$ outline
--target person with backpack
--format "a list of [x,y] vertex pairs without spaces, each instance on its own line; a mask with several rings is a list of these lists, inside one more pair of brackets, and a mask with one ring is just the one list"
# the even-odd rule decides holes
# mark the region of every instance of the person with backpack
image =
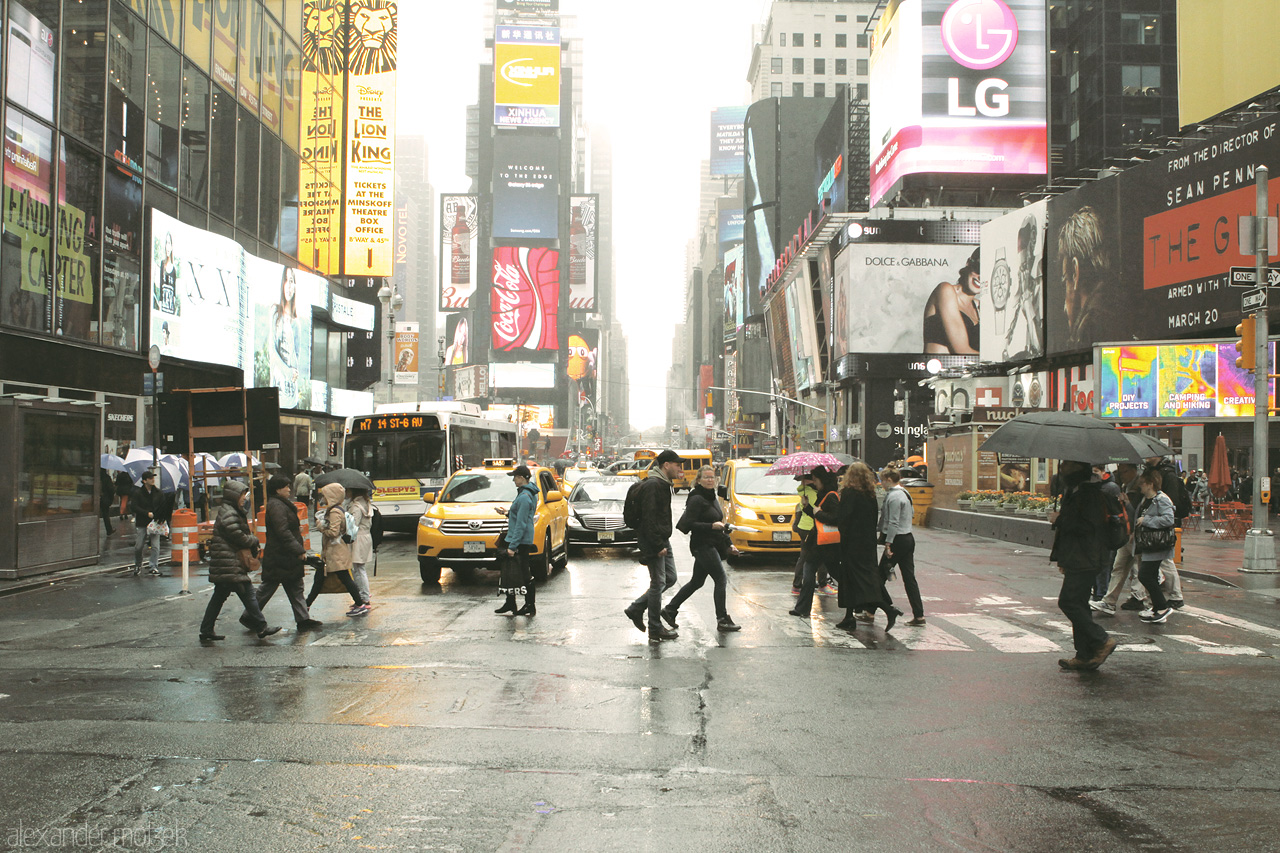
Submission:
[[[1192,503],[1189,493],[1179,477],[1176,467],[1170,457],[1152,457],[1145,460],[1147,464],[1145,470],[1160,473],[1161,482],[1160,491],[1168,497],[1172,505],[1175,519],[1174,528],[1182,528],[1185,520],[1191,513]],[[1170,549],[1169,555],[1161,561],[1159,569],[1164,585],[1168,587],[1167,601],[1173,609],[1181,609],[1184,604],[1179,572],[1173,559],[1173,551]]]
[[339,483],[329,483],[319,490],[319,528],[322,535],[322,547],[323,571],[317,569],[311,590],[306,599],[307,606],[313,604],[323,588],[326,576],[334,575],[353,599],[353,605],[345,615],[354,617],[366,615],[370,610],[352,576],[352,557],[351,546],[355,539],[356,530],[352,520],[344,509],[345,489]]
[[686,501],[684,511],[675,528],[690,536],[689,545],[694,561],[693,576],[676,594],[661,611],[661,616],[673,630],[677,629],[677,616],[680,605],[703,586],[709,576],[713,582],[713,598],[717,619],[717,631],[734,632],[740,629],[727,612],[726,601],[727,578],[721,559],[722,550],[727,553],[733,546],[729,543],[723,512],[716,492],[717,478],[713,466],[702,466]]
[[912,530],[914,507],[910,495],[900,484],[902,477],[899,469],[887,468],[880,474],[886,489],[884,503],[881,509],[878,525],[879,538],[884,543],[884,556],[899,569],[914,618],[905,623],[916,628],[925,625],[923,602],[914,570],[915,539]]
[[371,607],[370,585],[365,565],[372,560],[374,550],[372,536],[373,508],[368,491],[357,489],[349,491],[351,496],[347,505],[347,512],[355,520],[356,534],[351,548],[352,562],[352,575],[360,591],[366,609]]
[[[529,559],[534,549],[534,544],[538,498],[538,487],[532,483],[531,469],[524,465],[519,465],[509,473],[516,487],[516,495],[509,507],[497,510],[507,517],[508,524],[506,534],[506,560],[516,560],[515,583],[500,583],[499,593],[505,595],[504,605],[494,611],[498,614],[510,613],[514,616],[536,616],[536,594]],[[524,606],[517,610],[515,604],[515,596],[522,593],[525,597]],[[508,573],[505,580],[511,580],[513,576]]]
[[1125,541],[1114,548],[1109,584],[1105,593],[1099,600],[1090,600],[1090,607],[1101,616],[1115,616],[1119,603],[1119,599],[1127,583],[1131,591],[1131,600],[1139,604],[1136,608],[1126,601],[1124,609],[1142,609],[1141,596],[1146,594],[1137,578],[1137,564],[1134,557],[1132,535],[1135,517],[1135,508],[1140,499],[1137,481],[1138,469],[1134,464],[1120,463],[1117,467],[1113,480],[1120,495],[1114,498],[1124,512],[1123,531],[1112,531],[1118,537],[1122,533]]
[[677,576],[675,563],[669,539],[672,531],[671,499],[674,489],[673,482],[682,472],[682,458],[673,450],[665,449],[655,458],[647,477],[631,488],[624,503],[624,523],[636,531],[640,560],[648,569],[650,583],[647,591],[624,609],[624,613],[641,632],[647,631],[643,612],[648,611],[647,633],[650,646],[677,639],[679,633],[663,626],[660,619],[662,593],[676,584]]
[[1118,642],[1093,620],[1089,602],[1090,592],[1100,564],[1108,549],[1107,531],[1108,517],[1107,499],[1088,462],[1064,461],[1059,464],[1059,475],[1063,490],[1059,511],[1051,516],[1054,538],[1050,559],[1058,564],[1063,580],[1057,604],[1072,625],[1075,657],[1057,661],[1062,669],[1071,671],[1096,670],[1115,649]]

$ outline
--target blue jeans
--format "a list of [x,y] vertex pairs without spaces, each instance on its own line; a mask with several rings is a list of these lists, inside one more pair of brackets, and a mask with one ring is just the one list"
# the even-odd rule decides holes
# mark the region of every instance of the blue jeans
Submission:
[[151,549],[150,566],[153,571],[158,571],[158,567],[161,536],[158,532],[148,537],[146,524],[142,524],[137,528],[134,553],[134,563],[135,571],[140,570],[147,539],[150,538]]
[[661,630],[660,615],[662,593],[675,585],[677,579],[676,566],[669,541],[665,546],[666,552],[663,556],[653,556],[644,562],[650,573],[650,585],[647,591],[633,602],[628,609],[632,612],[647,608],[648,612],[648,629],[652,634]]

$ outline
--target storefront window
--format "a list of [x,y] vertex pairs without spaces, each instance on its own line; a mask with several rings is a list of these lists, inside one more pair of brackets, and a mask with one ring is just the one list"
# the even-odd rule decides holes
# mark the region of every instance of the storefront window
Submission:
[[280,151],[281,145],[279,139],[269,132],[263,132],[262,137],[260,172],[261,176],[261,188],[259,204],[259,235],[263,243],[280,249],[280,202],[281,162]]
[[211,3],[207,2],[186,3],[183,47],[184,55],[203,71],[208,72],[210,64],[210,50],[212,26],[211,11]]
[[269,19],[264,19],[262,32],[260,116],[268,128],[279,133],[279,124],[281,115],[282,51],[283,36],[280,26]]
[[283,45],[281,64],[281,83],[282,91],[280,131],[285,144],[296,151],[300,143],[301,55],[300,50],[294,42],[286,39]]
[[238,42],[238,61],[239,69],[237,94],[241,103],[245,105],[253,115],[257,116],[259,109],[260,87],[262,70],[260,60],[260,52],[262,48],[262,8],[258,0],[240,0],[240,19],[241,23]]
[[107,152],[117,160],[141,172],[145,148],[145,112],[143,106],[146,99],[146,29],[142,21],[124,10],[118,2],[113,10],[108,48],[108,89]]
[[101,247],[100,234],[103,177],[101,156],[64,136],[60,140],[59,197],[56,244],[54,333],[72,339],[97,341],[101,339],[98,308],[102,301],[99,297],[101,281],[100,256]]
[[47,333],[51,327],[50,280],[53,272],[50,252],[53,228],[52,213],[50,207],[52,192],[52,131],[47,126],[10,106],[5,113],[5,149],[3,231],[0,241],[0,319],[6,324]]
[[211,212],[229,222],[233,219],[235,207],[235,184],[234,180],[236,159],[235,151],[236,139],[237,111],[234,98],[220,86],[213,86],[209,140],[210,174],[219,176],[209,183],[209,203]]
[[78,137],[96,147],[102,147],[104,116],[104,93],[106,69],[107,0],[83,0],[66,4],[63,19],[63,64],[61,116],[61,129]]
[[147,137],[146,176],[173,190],[177,189],[179,169],[179,131],[182,112],[180,105],[182,64],[176,51],[157,36],[151,34],[147,79]]
[[73,416],[27,412],[23,419],[23,456],[18,478],[18,501],[22,520],[94,512],[93,498],[97,477],[97,457],[95,444],[96,416]]
[[[170,43],[177,46],[180,31],[181,0],[151,0],[149,18],[152,29],[158,32]],[[198,3],[189,5],[204,5]]]
[[182,91],[179,178],[179,192],[183,198],[192,200],[202,205],[207,202],[209,157],[208,144],[209,121],[208,117],[210,86],[208,78],[188,62],[184,64]]
[[59,0],[10,0],[7,27],[7,95],[10,100],[49,122],[53,120],[56,64],[56,53]]
[[242,108],[237,132],[236,227],[250,234],[258,234],[259,166],[260,125],[249,110]]

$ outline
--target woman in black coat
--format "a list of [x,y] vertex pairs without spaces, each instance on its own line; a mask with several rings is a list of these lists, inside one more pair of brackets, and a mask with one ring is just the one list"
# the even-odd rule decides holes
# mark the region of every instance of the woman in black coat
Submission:
[[676,528],[690,535],[690,550],[694,557],[693,575],[661,611],[662,617],[673,629],[677,627],[676,618],[680,605],[705,583],[710,576],[714,585],[713,595],[717,618],[717,629],[726,633],[741,629],[731,618],[726,609],[727,577],[720,558],[720,547],[729,548],[722,511],[716,492],[717,478],[713,467],[705,465],[700,471],[696,482],[687,498],[685,508]]
[[[802,586],[794,608],[788,613],[804,618],[809,618],[815,585],[816,565],[825,564],[828,572],[842,583],[840,564],[840,542],[823,544],[819,540],[821,534],[816,525],[812,535],[814,539],[813,558],[805,565]],[[812,473],[818,482],[816,504],[811,504],[803,494],[800,511],[817,519],[816,513],[823,512],[823,519],[834,519],[838,517],[839,496],[836,490],[836,475],[822,467],[816,467]],[[826,525],[835,521],[824,521]]]
[[222,504],[219,509],[209,548],[209,578],[215,587],[200,627],[200,641],[223,640],[224,636],[215,633],[215,622],[225,602],[233,593],[242,601],[248,621],[257,629],[260,639],[278,632],[281,628],[269,626],[259,607],[248,568],[241,557],[242,552],[257,553],[259,547],[248,518],[246,509],[248,486],[236,480],[228,480],[223,489]]
[[846,610],[846,617],[835,627],[851,630],[856,627],[855,611],[873,612],[877,609],[884,610],[888,618],[888,627],[892,627],[900,611],[892,605],[877,560],[877,534],[878,512],[874,476],[868,467],[859,461],[849,466],[841,483],[839,509],[833,516],[823,512],[816,513],[817,520],[836,524],[840,531],[840,549],[843,574],[840,582],[838,604]]

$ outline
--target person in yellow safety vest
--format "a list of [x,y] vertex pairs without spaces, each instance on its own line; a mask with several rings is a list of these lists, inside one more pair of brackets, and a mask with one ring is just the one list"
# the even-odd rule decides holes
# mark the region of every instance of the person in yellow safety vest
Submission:
[[[805,514],[801,510],[802,503],[798,500],[792,523],[792,529],[801,542],[801,551],[796,564],[793,578],[792,595],[799,595],[802,581],[804,563],[810,558],[813,545],[812,540],[815,524],[813,517]],[[796,489],[798,497],[807,498],[811,504],[815,504],[818,496],[816,478],[811,473],[795,478],[800,482]],[[817,589],[821,594],[835,594],[836,590],[829,577],[824,563],[818,570],[817,581]]]

